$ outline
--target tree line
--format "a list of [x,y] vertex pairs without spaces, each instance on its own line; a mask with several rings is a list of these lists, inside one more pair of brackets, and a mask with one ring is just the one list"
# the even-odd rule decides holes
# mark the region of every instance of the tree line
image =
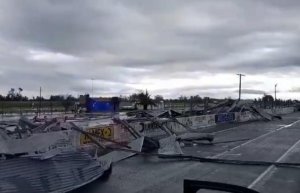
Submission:
[[[217,103],[226,100],[232,100],[229,96],[229,98],[222,99],[218,99],[206,97],[201,97],[198,95],[190,96],[186,96],[182,95],[176,99],[164,99],[162,95],[157,95],[152,98],[146,89],[145,93],[144,91],[137,92],[139,93],[134,93],[128,96],[120,96],[121,100],[124,101],[134,102],[137,104],[142,105],[144,110],[147,110],[148,106],[155,106],[161,102],[164,101],[164,102],[193,103]],[[255,104],[259,105],[264,108],[276,105],[279,106],[289,106],[296,103],[300,103],[299,102],[298,100],[294,100],[288,99],[289,100],[276,99],[276,102],[274,99],[271,95],[265,95],[261,98],[256,98],[253,100]]]
[[[137,104],[142,105],[145,110],[150,106],[155,106],[163,101],[170,102],[194,102],[192,103],[217,102],[225,99],[217,99],[205,97],[201,97],[198,95],[190,96],[186,96],[182,95],[176,99],[166,99],[161,95],[157,95],[152,97],[147,90],[145,91],[141,91],[132,94],[128,96],[120,96],[120,100],[123,101],[133,102]],[[30,99],[26,96],[22,96],[23,88],[14,89],[16,88],[11,88],[6,95],[0,95],[0,101],[46,101],[44,100],[51,101],[60,101],[62,105],[67,109],[75,103],[79,99],[71,95],[51,95],[48,100],[39,96],[33,97]],[[265,106],[269,106],[270,104],[274,104],[275,101],[271,95],[266,95],[261,98],[254,99],[254,103],[258,104],[262,104]],[[276,105],[290,105],[293,103],[298,103],[298,100],[286,100],[276,99]]]
[[139,105],[142,105],[144,110],[148,110],[148,106],[155,106],[161,102],[168,102],[183,103],[181,102],[188,103],[190,102],[195,103],[200,103],[216,101],[222,101],[222,99],[216,99],[205,97],[203,97],[203,98],[198,95],[196,95],[188,97],[183,95],[176,99],[163,99],[165,98],[161,95],[156,95],[153,97],[151,97],[151,96],[147,90],[145,91],[140,91],[136,93],[134,93],[128,96],[120,96],[121,101],[124,101],[133,102]]
[[71,95],[52,95],[48,98],[50,99],[46,99],[42,96],[33,96],[32,98],[28,98],[28,97],[23,95],[22,93],[23,89],[22,88],[14,89],[16,88],[12,88],[6,93],[8,94],[4,95],[0,94],[0,101],[41,101],[39,100],[43,101],[47,100],[54,101],[66,101],[64,100],[71,101],[76,101],[79,99]]

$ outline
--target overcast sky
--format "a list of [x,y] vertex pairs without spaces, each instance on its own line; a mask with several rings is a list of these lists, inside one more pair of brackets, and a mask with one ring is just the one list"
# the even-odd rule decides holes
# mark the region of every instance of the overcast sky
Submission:
[[27,96],[37,95],[42,85],[44,97],[53,94],[70,94],[77,95],[91,92],[93,79],[94,95],[108,96],[117,95],[127,95],[140,89],[147,89],[152,95],[161,94],[166,98],[193,95],[237,98],[238,80],[236,73],[246,74],[242,82],[243,98],[261,97],[263,93],[274,94],[274,84],[278,82],[279,98],[300,98],[300,0],[253,0],[249,1],[233,0],[194,0],[185,1],[179,0],[167,1],[153,0],[149,1],[133,0],[15,0],[0,0],[0,92],[5,95],[10,88],[22,87]]

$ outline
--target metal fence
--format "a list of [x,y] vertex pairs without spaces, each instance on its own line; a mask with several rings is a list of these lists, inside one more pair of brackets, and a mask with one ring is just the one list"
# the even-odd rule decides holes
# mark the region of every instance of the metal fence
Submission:
[[64,110],[65,110],[60,101],[10,101],[0,101],[0,113],[2,116],[17,115],[23,115],[39,113],[42,114],[51,114],[55,112],[64,112]]

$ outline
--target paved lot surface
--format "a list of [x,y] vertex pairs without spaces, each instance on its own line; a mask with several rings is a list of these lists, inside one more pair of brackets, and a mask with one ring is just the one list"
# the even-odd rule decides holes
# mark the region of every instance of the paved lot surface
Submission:
[[[205,163],[186,161],[163,160],[155,157],[146,157],[136,156],[120,162],[115,165],[111,177],[106,181],[97,181],[75,192],[79,193],[83,192],[96,193],[104,192],[115,193],[152,193],[156,192],[167,193],[183,193],[183,179],[205,180],[229,183],[252,188],[260,192],[273,193],[296,193],[300,192],[300,168],[281,168],[261,166],[248,166]],[[211,145],[202,145],[182,148],[185,154],[198,156],[220,158],[246,160],[289,162],[300,163],[300,114],[299,112],[283,116],[283,120],[279,120],[268,122],[261,121],[244,124],[236,124],[219,126],[215,128],[208,129],[204,132],[211,132],[215,133],[215,141],[223,141],[243,139],[249,139],[244,141]]]

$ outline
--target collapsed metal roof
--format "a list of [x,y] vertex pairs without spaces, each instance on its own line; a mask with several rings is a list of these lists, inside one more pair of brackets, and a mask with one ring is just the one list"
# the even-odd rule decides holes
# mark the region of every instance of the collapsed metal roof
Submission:
[[85,151],[64,151],[54,157],[45,160],[33,159],[29,157],[20,157],[12,159],[0,160],[0,193],[17,193],[32,192],[36,193],[43,192],[65,192],[70,191],[88,183],[102,176],[109,166],[103,167],[104,165],[92,158]]
[[0,154],[13,154],[30,153],[46,149],[52,145],[57,143],[60,141],[65,141],[69,140],[69,138],[65,131],[64,131],[45,133],[32,134],[26,138],[22,139],[15,139],[10,137],[6,134],[5,133],[0,131]]

